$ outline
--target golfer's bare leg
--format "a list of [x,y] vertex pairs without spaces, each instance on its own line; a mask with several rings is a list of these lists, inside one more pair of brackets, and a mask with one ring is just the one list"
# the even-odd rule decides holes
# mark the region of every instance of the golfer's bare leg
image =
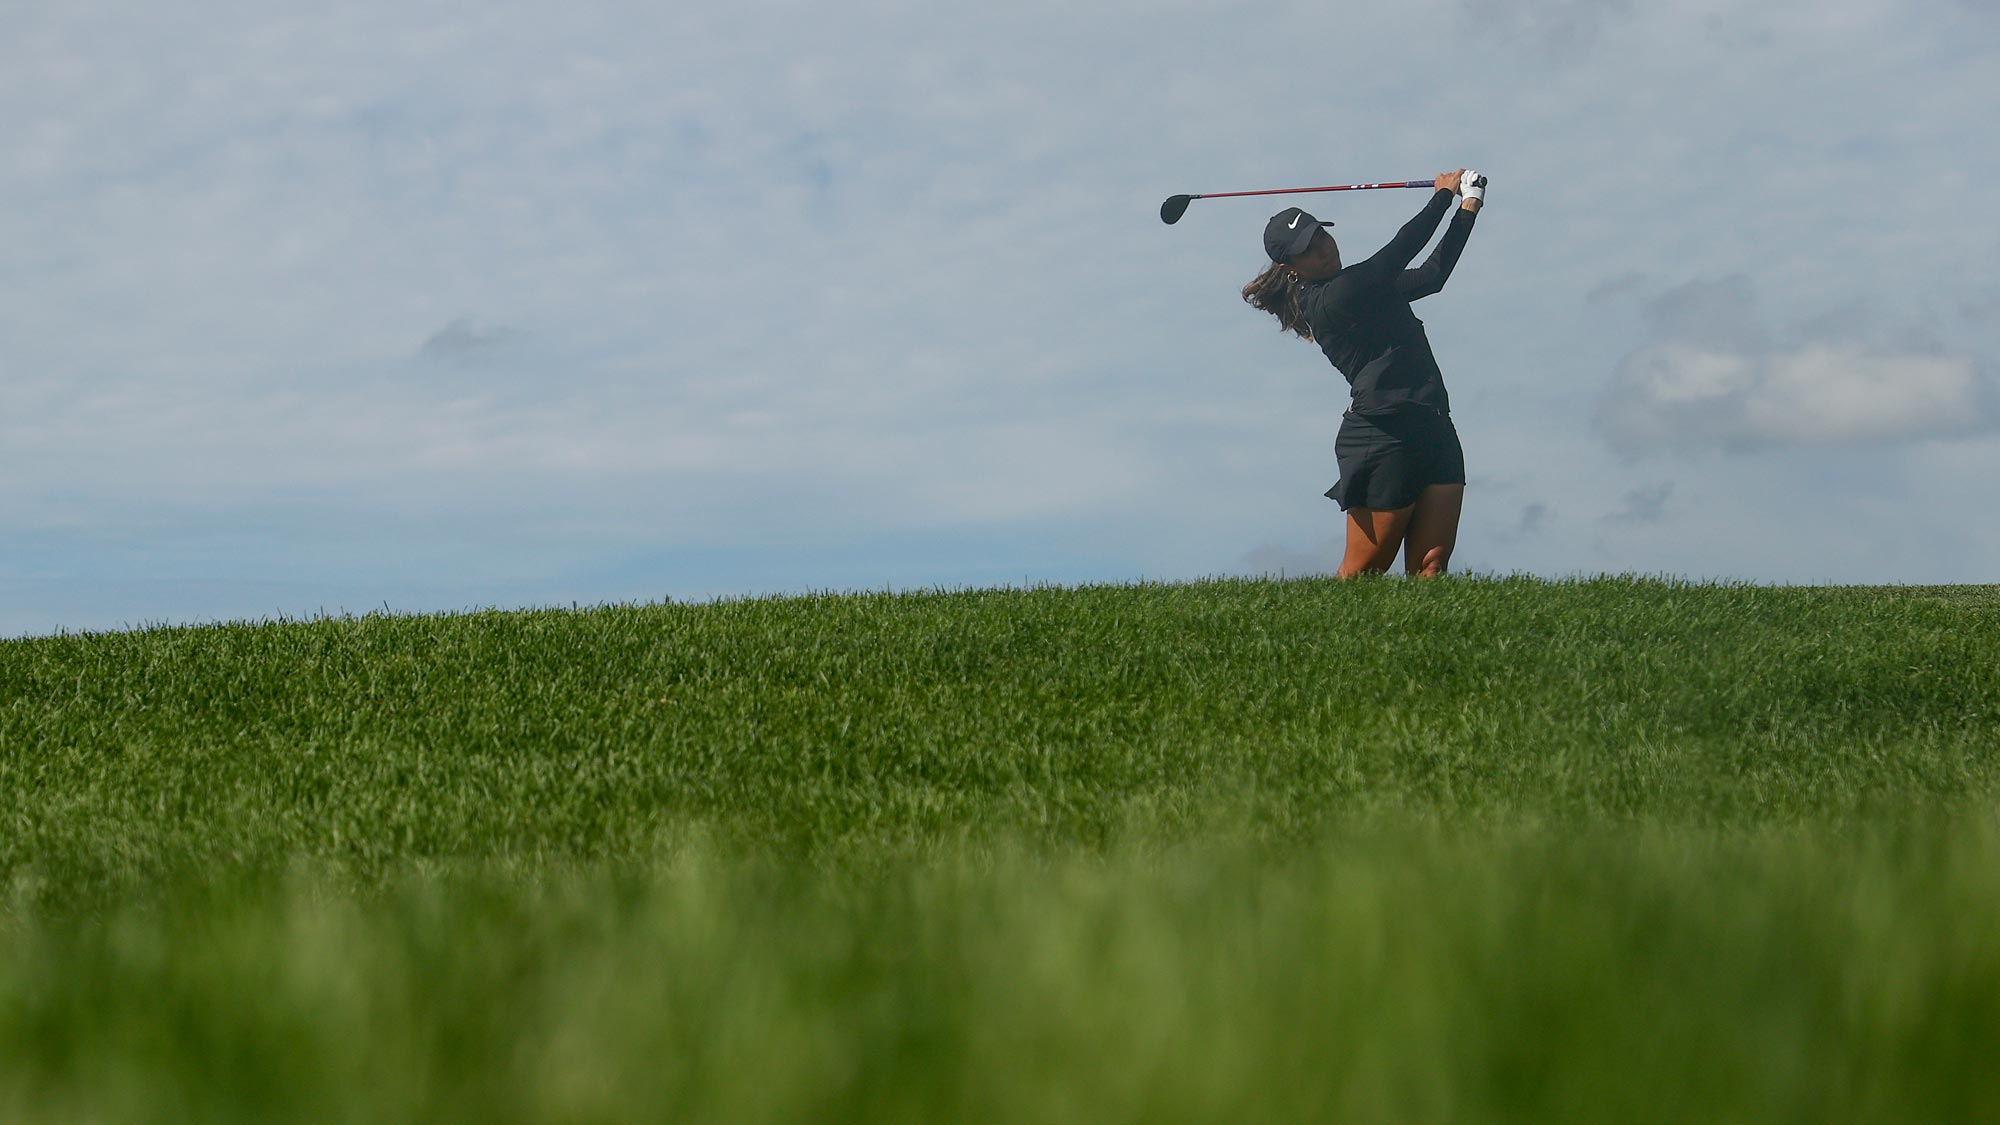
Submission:
[[1405,569],[1408,574],[1429,577],[1445,573],[1455,542],[1461,514],[1464,490],[1464,484],[1435,484],[1425,488],[1414,507],[1406,529]]
[[1342,578],[1350,578],[1367,571],[1386,572],[1394,561],[1403,540],[1405,528],[1409,522],[1413,508],[1382,510],[1354,507],[1347,511],[1347,531],[1344,558],[1337,575]]

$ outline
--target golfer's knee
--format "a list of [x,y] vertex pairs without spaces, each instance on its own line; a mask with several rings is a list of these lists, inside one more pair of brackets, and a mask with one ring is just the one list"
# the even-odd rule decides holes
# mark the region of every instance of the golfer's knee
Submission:
[[1445,546],[1437,546],[1431,548],[1423,554],[1419,564],[1414,572],[1423,577],[1434,577],[1446,573],[1451,548]]

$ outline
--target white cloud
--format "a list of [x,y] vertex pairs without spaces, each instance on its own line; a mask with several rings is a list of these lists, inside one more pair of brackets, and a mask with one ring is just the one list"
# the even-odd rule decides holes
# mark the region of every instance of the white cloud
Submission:
[[1970,358],[1914,355],[1876,355],[1843,348],[1816,346],[1772,358],[1765,366],[1764,377],[1749,403],[1749,421],[1758,431],[1795,443],[1917,440],[1977,433],[1994,425],[1983,386]]
[[1630,458],[1665,451],[1746,451],[1776,447],[1902,444],[1980,433],[2000,422],[1996,396],[1971,353],[1942,345],[1932,328],[1893,325],[1876,307],[1858,300],[1800,316],[1790,327],[1774,327],[1761,308],[1760,288],[1741,273],[1714,280],[1696,279],[1647,296],[1644,284],[1605,283],[1585,299],[1599,308],[1629,300],[1651,341],[1626,355],[1596,398],[1594,423],[1615,452]]
[[1875,353],[1851,347],[1817,345],[1763,356],[1713,351],[1683,344],[1659,344],[1640,350],[1622,364],[1597,405],[1597,426],[1615,449],[1633,456],[1665,451],[1727,450],[1737,452],[1782,446],[1913,442],[1981,433],[1995,426],[1990,394],[1971,358]]

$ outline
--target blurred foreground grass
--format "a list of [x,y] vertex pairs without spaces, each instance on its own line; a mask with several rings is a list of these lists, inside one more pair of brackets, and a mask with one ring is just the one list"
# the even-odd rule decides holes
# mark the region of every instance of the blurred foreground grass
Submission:
[[354,1119],[495,1120],[1294,1120],[1970,1120],[2000,1113],[1989,1061],[2000,1046],[2000,605],[1983,590],[1766,589],[1632,581],[1301,581],[805,599],[160,630],[0,643],[0,1117],[10,1121]]
[[540,864],[406,874],[362,890],[326,872],[163,896],[96,916],[11,924],[0,942],[0,1110],[9,1121],[354,1119],[447,1121],[1428,1120],[1991,1120],[2000,1108],[1991,1062],[2000,1045],[2000,829],[1985,821],[1892,832],[1400,829],[1334,837],[1281,856],[1202,847],[1059,857],[986,849],[832,873],[719,855],[697,842],[625,871]]

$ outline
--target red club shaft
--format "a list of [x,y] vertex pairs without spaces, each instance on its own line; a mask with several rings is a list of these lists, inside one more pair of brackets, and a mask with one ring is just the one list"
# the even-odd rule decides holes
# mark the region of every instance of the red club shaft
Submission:
[[1249,196],[1390,188],[1422,188],[1434,186],[1435,180],[1377,183],[1252,191],[1206,193],[1188,196],[1189,199]]
[[1194,195],[1177,195],[1169,197],[1161,206],[1160,213],[1162,220],[1170,225],[1177,222],[1194,199],[1359,190],[1382,188],[1421,188],[1434,186],[1435,180],[1416,181],[1376,183],[1252,191],[1207,193]]

